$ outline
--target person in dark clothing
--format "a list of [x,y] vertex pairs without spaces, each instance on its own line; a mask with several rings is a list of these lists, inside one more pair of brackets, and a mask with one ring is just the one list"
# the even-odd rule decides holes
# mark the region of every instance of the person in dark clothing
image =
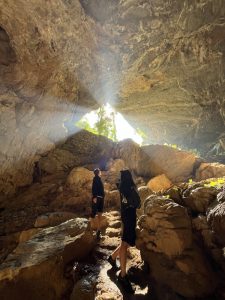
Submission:
[[120,263],[120,268],[121,270],[118,277],[118,281],[119,281],[128,293],[133,293],[134,291],[130,282],[128,278],[126,270],[127,254],[127,249],[131,246],[135,246],[136,234],[136,208],[129,206],[127,199],[128,199],[131,193],[131,189],[136,187],[131,174],[129,170],[122,170],[120,176],[120,181],[117,186],[120,192],[121,198],[121,218],[123,226],[123,231],[120,245],[116,249],[108,258],[108,262],[117,270],[116,259],[119,255]]
[[33,183],[37,183],[35,182],[41,183],[41,170],[39,164],[39,163],[37,160],[34,164],[33,174],[32,178],[33,176]]
[[104,187],[101,178],[101,172],[99,168],[98,168],[94,170],[95,177],[93,178],[92,189],[92,209],[91,218],[95,218],[96,214],[98,222],[96,236],[98,240],[100,237],[101,232],[100,229],[101,221],[104,205],[104,195],[105,197],[104,191]]

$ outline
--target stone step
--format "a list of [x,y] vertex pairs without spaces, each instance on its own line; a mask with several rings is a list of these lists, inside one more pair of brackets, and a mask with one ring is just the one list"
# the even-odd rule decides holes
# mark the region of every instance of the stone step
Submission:
[[118,218],[118,221],[117,219],[109,223],[109,227],[114,228],[121,228],[121,222]]
[[115,249],[120,243],[121,239],[117,237],[112,237],[110,238],[106,236],[104,236],[100,241],[99,246],[103,248],[110,249]]
[[108,237],[112,238],[110,237],[119,237],[121,234],[121,229],[118,229],[109,227],[109,228],[106,229],[106,233],[105,233]]

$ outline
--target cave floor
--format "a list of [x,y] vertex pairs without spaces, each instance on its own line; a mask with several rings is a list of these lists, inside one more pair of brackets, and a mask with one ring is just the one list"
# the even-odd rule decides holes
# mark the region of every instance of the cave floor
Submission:
[[150,285],[150,283],[146,268],[141,258],[139,250],[135,248],[130,248],[128,254],[128,260],[127,267],[130,280],[135,290],[135,295],[127,294],[117,281],[117,276],[119,271],[116,272],[107,261],[107,258],[111,253],[120,243],[120,234],[121,228],[120,216],[118,212],[115,211],[105,214],[110,223],[106,230],[102,234],[101,240],[97,243],[95,248],[89,258],[89,262],[81,263],[75,267],[75,275],[77,271],[81,277],[81,280],[88,282],[92,286],[91,288],[86,286],[86,290],[78,292],[87,293],[88,288],[94,295],[94,300],[113,300],[128,299],[132,300],[141,299],[146,299],[151,300],[156,299]]

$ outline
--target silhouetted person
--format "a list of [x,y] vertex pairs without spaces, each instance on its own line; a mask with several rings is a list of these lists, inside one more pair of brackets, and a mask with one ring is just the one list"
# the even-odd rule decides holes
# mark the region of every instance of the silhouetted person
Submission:
[[133,293],[134,291],[130,282],[128,278],[126,270],[127,256],[127,251],[128,247],[135,246],[136,234],[136,208],[129,206],[128,200],[131,193],[131,189],[136,189],[136,186],[134,182],[131,174],[129,170],[121,170],[120,173],[120,181],[118,185],[118,188],[120,192],[121,198],[121,218],[123,226],[122,240],[120,244],[113,253],[108,257],[108,262],[117,270],[116,259],[119,255],[120,263],[120,268],[121,270],[118,277],[118,280],[122,285],[127,292]]
[[104,205],[104,187],[101,178],[101,172],[99,168],[98,168],[94,170],[94,173],[95,177],[93,178],[92,189],[92,212],[91,216],[93,219],[97,215],[97,229],[96,236],[98,240],[100,237],[101,232],[100,231],[101,221]]
[[39,164],[39,162],[35,162],[34,164],[33,177],[33,183],[37,182],[41,183],[41,170]]

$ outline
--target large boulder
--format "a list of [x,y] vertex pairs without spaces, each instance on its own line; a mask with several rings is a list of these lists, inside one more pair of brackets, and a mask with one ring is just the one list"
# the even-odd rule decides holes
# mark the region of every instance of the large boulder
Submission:
[[75,193],[79,193],[85,190],[90,192],[91,190],[92,183],[93,177],[93,172],[92,172],[87,169],[82,167],[77,167],[79,168],[74,168],[70,173],[67,179],[67,184],[68,188],[75,192]]
[[105,137],[100,135],[96,135],[85,130],[81,130],[75,134],[68,139],[65,144],[62,145],[61,148],[72,153],[76,157],[76,162],[74,166],[81,166],[87,164],[97,164],[101,169],[105,169],[107,161],[112,157],[112,153],[114,144],[111,140]]
[[141,199],[141,202],[144,203],[144,202],[147,198],[149,196],[153,194],[153,191],[147,186],[142,186],[138,187],[138,192]]
[[145,201],[149,196],[153,194],[153,193],[149,188],[148,186],[142,186],[138,188],[138,192],[141,199],[141,205],[140,209],[137,210],[137,215],[139,216],[143,213],[144,209],[144,205]]
[[168,146],[158,145],[150,145],[141,147],[141,155],[140,159],[138,172],[141,176],[152,177],[159,175],[164,174],[173,182],[181,182],[186,180],[191,177],[196,163],[197,159],[195,155],[189,152],[182,151]]
[[211,226],[210,222],[207,221],[207,217],[202,215],[198,216],[192,220],[193,231],[196,235],[198,241],[200,245],[204,244],[204,248],[208,255],[210,255],[212,260],[214,263],[214,265],[216,265],[225,272],[225,265],[223,245],[222,244],[218,242],[217,234],[216,233]]
[[169,180],[165,174],[161,174],[163,175],[159,175],[151,179],[150,180],[147,184],[148,188],[154,192],[163,192],[170,188],[172,186],[172,182]]
[[149,265],[151,274],[159,284],[165,285],[171,289],[177,294],[183,297],[188,298],[202,297],[211,294],[215,289],[216,285],[215,274],[201,250],[194,242],[192,236],[191,220],[187,213],[187,209],[177,204],[171,200],[155,196],[150,196],[146,201],[144,211],[145,214],[140,218],[138,232],[137,245],[141,252],[142,257]]
[[35,219],[34,227],[37,228],[54,226],[58,225],[68,220],[73,219],[77,216],[73,213],[69,212],[51,212],[53,213],[49,213],[42,215],[38,216],[36,220]]
[[196,173],[196,181],[199,181],[204,180],[210,178],[217,178],[225,176],[225,166],[224,164],[214,163],[201,163],[201,164],[197,170]]
[[187,197],[183,197],[184,203],[194,211],[197,212],[201,213],[205,213],[207,210],[210,204],[216,200],[217,191],[214,187],[210,187],[202,186],[200,187],[199,187],[191,189],[189,194]]
[[168,256],[172,256],[181,254],[185,248],[189,248],[192,243],[191,223],[190,219],[185,208],[175,203],[171,200],[156,196],[151,196],[146,199],[144,210],[144,215],[140,219],[139,225],[141,229],[142,228],[139,239],[144,240],[148,249],[158,253],[163,253]]
[[60,300],[71,284],[64,276],[63,272],[67,264],[74,260],[84,259],[94,246],[94,239],[91,232],[88,228],[88,220],[78,218],[66,222],[54,227],[43,229],[29,240],[23,243],[20,243],[13,253],[9,255],[5,261],[0,265],[0,289],[1,299],[6,300],[23,299],[27,299],[40,300],[38,299]]
[[65,171],[65,172],[69,170],[75,165],[76,159],[74,155],[70,152],[66,150],[57,148],[50,152],[49,152],[47,156],[41,158],[39,162],[39,163],[41,170],[42,170],[48,174],[53,174],[59,171]]
[[216,238],[220,245],[225,246],[225,202],[221,202],[223,203],[219,203],[210,209],[209,210],[207,214],[207,220],[210,225],[210,226],[215,234]]
[[117,182],[118,182],[120,175],[120,171],[124,169],[126,166],[124,160],[120,159],[117,159],[113,160],[111,158],[107,164],[107,172],[105,177],[107,182],[108,182],[115,187]]
[[113,158],[117,159],[121,159],[125,162],[125,166],[131,170],[137,172],[139,168],[138,164],[140,159],[140,153],[141,149],[139,145],[129,138],[118,143],[114,149],[113,156]]
[[173,186],[164,193],[167,196],[165,197],[169,197],[169,199],[171,199],[178,204],[184,206],[184,202],[182,196],[182,191],[181,187],[175,186]]

